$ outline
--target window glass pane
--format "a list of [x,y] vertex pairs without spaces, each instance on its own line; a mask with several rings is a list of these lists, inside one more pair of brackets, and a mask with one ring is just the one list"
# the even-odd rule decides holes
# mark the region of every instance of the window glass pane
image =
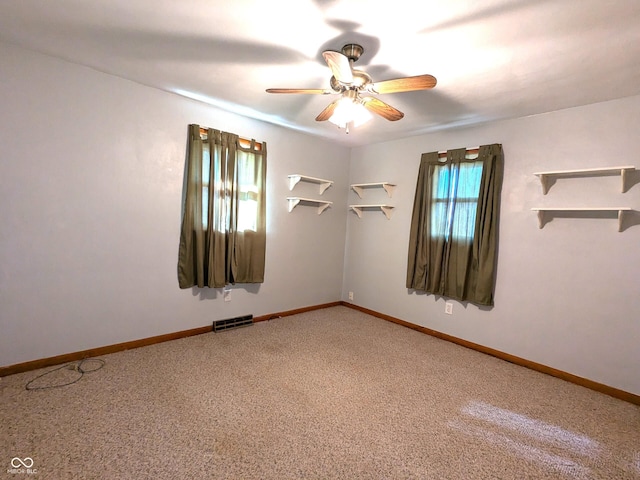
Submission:
[[461,202],[456,204],[455,214],[453,220],[451,235],[453,239],[460,240],[469,240],[473,239],[475,228],[475,223],[477,207],[477,197],[475,202]]
[[[220,232],[228,231],[230,221],[227,210],[227,200],[233,190],[233,179],[229,178],[226,182],[222,178],[222,168],[221,147],[204,142],[203,147],[202,172],[202,224],[204,229],[208,228],[209,219],[213,218],[213,229]],[[237,216],[238,214],[236,229],[240,231],[250,230],[257,231],[259,189],[261,169],[257,166],[254,154],[250,152],[237,151],[236,177],[237,181],[236,190],[238,195]],[[215,210],[209,213],[210,206]],[[216,182],[210,186],[210,181]],[[215,156],[212,162],[211,155]]]
[[238,208],[237,231],[243,231],[248,230],[257,231],[258,199],[259,192],[254,154],[240,151],[238,153],[238,163],[237,167],[239,200]]
[[435,199],[445,199],[449,198],[450,194],[450,169],[449,165],[436,165],[434,169],[433,183],[433,192],[435,192]]
[[460,165],[457,193],[457,198],[462,198],[477,199],[479,193],[479,189],[482,172],[482,161],[470,163],[464,163]]
[[475,162],[464,162],[458,165],[439,165],[435,166],[433,178],[433,196],[430,228],[432,237],[442,237],[447,241],[451,238],[457,240],[472,240],[474,235],[477,204],[483,165],[481,161]]
[[448,204],[445,202],[436,202],[432,205],[431,226],[431,236],[436,237],[448,237],[447,218],[447,212]]
[[432,191],[434,196],[432,204],[431,221],[431,236],[438,237],[448,237],[449,202],[451,185],[451,170],[450,165],[436,165],[434,167]]
[[482,173],[482,161],[462,163],[459,168],[458,182],[455,203],[455,213],[453,217],[453,222],[451,234],[453,239],[460,240],[472,240],[474,236],[477,207],[477,203]]

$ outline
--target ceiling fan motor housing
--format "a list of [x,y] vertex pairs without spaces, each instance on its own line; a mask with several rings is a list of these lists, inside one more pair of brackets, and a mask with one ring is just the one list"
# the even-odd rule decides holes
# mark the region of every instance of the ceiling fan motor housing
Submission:
[[332,76],[330,79],[330,86],[336,93],[340,93],[346,88],[334,77],[336,76]]
[[342,49],[342,53],[350,60],[354,62],[358,60],[364,51],[363,47],[357,44],[345,44]]

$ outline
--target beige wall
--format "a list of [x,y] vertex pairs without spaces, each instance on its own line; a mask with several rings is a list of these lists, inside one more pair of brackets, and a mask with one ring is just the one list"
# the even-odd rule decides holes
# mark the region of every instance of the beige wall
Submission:
[[[349,150],[315,138],[228,113],[197,102],[0,43],[1,76],[0,87],[0,366],[8,365],[208,325],[214,320],[248,314],[259,315],[336,301],[340,298],[346,222],[346,199]],[[187,124],[198,123],[268,142],[268,234],[266,281],[260,287],[232,286],[231,302],[223,302],[222,290],[178,289],[176,271]],[[336,183],[322,196],[335,204],[320,216],[309,206],[287,212],[288,174],[296,173],[334,179]],[[293,193],[312,197],[318,185],[300,184]]]
[[[389,181],[398,184],[392,200],[381,190],[368,192],[371,204],[386,201],[397,207],[390,221],[378,212],[359,219],[351,213],[348,219],[343,300],[353,291],[355,303],[364,307],[633,393],[640,394],[639,356],[640,330],[640,180],[639,171],[630,177],[631,188],[623,195],[620,176],[584,177],[558,180],[544,196],[535,171],[626,165],[639,167],[640,138],[636,131],[640,121],[640,96],[477,127],[443,132],[352,150],[350,183]],[[405,287],[407,247],[413,197],[421,152],[502,142],[505,154],[505,175],[503,185],[497,285],[494,309],[483,309],[453,301],[453,315],[445,315],[445,299],[409,293]],[[636,210],[619,234],[615,218],[555,218],[540,230],[532,206],[629,206]],[[349,202],[360,200],[351,192]]]

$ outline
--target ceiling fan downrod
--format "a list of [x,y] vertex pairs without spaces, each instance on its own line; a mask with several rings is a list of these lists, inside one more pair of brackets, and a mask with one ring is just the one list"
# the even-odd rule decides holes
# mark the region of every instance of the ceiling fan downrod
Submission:
[[342,54],[346,56],[350,61],[355,62],[358,60],[364,51],[363,47],[357,44],[345,44],[342,49]]

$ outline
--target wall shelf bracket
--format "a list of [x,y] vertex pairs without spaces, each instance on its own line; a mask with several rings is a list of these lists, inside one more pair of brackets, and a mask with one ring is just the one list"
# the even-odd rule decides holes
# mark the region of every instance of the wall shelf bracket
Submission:
[[298,205],[302,202],[308,204],[312,204],[317,206],[317,211],[318,215],[319,215],[330,206],[333,202],[314,199],[305,198],[297,197],[287,197],[288,205],[288,211],[290,212]]
[[610,212],[617,213],[618,227],[618,232],[622,232],[625,214],[633,209],[629,207],[594,207],[596,208],[588,207],[552,207],[548,208],[544,207],[535,207],[530,210],[537,212],[539,226],[540,230],[544,227],[546,214],[552,212]]
[[319,184],[319,192],[321,196],[333,183],[333,181],[297,174],[288,175],[289,181],[289,190],[293,190],[296,184],[302,181]]
[[539,172],[533,174],[539,177],[542,187],[543,194],[547,194],[552,184],[552,177],[569,176],[582,176],[603,175],[615,173],[619,173],[621,177],[621,189],[622,193],[626,192],[627,186],[627,179],[628,173],[636,170],[635,166],[618,166],[614,167],[608,167],[583,169],[563,170]]
[[378,182],[374,183],[370,183],[352,184],[351,187],[356,193],[361,198],[363,198],[364,188],[373,187],[382,187],[386,191],[389,198],[391,198],[395,189],[396,185],[388,182]]
[[370,205],[350,205],[349,207],[357,214],[359,218],[362,218],[362,213],[364,209],[377,209],[381,210],[388,220],[390,218],[394,207],[389,205],[375,204]]

